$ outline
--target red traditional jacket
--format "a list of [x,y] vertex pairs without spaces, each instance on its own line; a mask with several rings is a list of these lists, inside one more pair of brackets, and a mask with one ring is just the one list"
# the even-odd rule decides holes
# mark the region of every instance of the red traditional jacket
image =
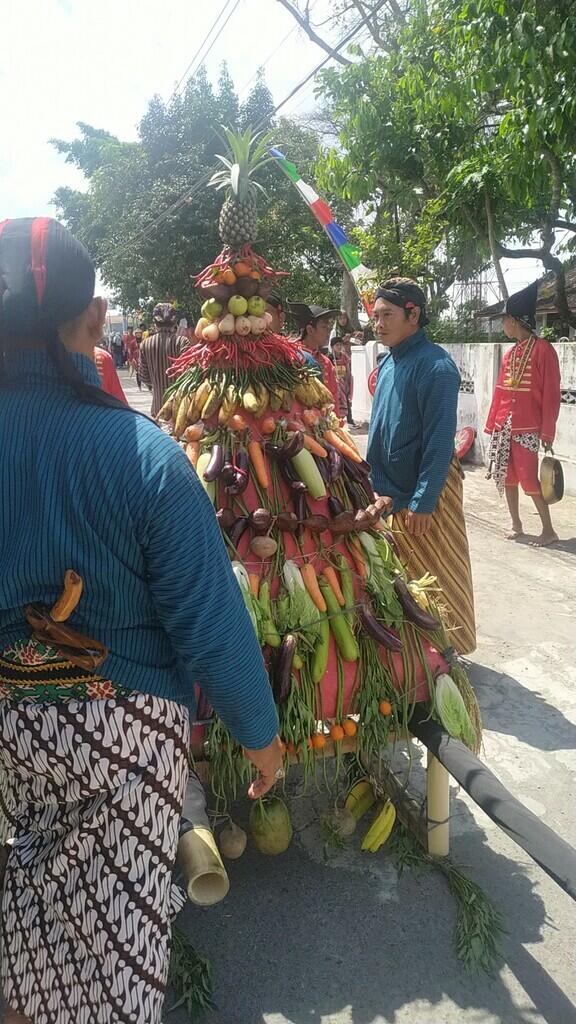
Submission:
[[125,396],[111,355],[105,350],[97,346],[95,349],[95,359],[96,365],[101,381],[103,390],[127,404],[127,400]]
[[561,400],[559,359],[554,348],[544,339],[532,337],[516,344],[504,355],[485,429],[486,433],[492,433],[495,429],[503,426],[509,414],[512,413],[512,432],[516,434],[537,432],[542,442],[553,443]]

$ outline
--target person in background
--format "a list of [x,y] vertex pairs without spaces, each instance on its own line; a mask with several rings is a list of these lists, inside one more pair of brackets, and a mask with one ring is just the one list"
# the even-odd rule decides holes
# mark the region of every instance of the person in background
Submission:
[[164,393],[168,385],[167,371],[173,359],[178,357],[191,344],[188,336],[179,336],[177,332],[177,315],[174,305],[170,303],[159,303],[153,309],[153,320],[155,332],[142,341],[139,354],[139,376],[142,383],[149,387],[153,394],[151,415],[155,417],[162,407]]
[[125,350],[126,358],[129,368],[129,373],[130,377],[133,377],[134,373],[137,372],[139,356],[139,349],[142,338],[140,330],[129,335],[125,343]]
[[437,577],[447,615],[454,647],[462,654],[472,653],[476,645],[473,588],[468,543],[464,518],[462,476],[454,451],[460,377],[456,364],[441,347],[430,342],[424,329],[427,322],[425,294],[415,282],[406,278],[391,278],[377,289],[374,311],[375,328],[378,338],[390,351],[380,362],[369,432],[367,458],[371,465],[375,490],[382,495],[390,496],[394,502],[392,526],[399,556],[414,579],[428,572]]
[[273,333],[282,334],[284,330],[286,318],[286,313],[284,305],[284,301],[279,291],[274,288],[267,299],[266,310],[272,317],[272,322],[270,325],[270,329]]
[[543,499],[538,472],[538,452],[541,444],[546,451],[552,449],[561,402],[560,366],[557,354],[551,344],[536,335],[536,311],[538,282],[507,298],[504,309],[503,326],[505,335],[516,343],[504,356],[484,431],[492,435],[489,454],[492,475],[500,494],[505,493],[512,524],[508,539],[517,539],[524,535],[519,509],[519,484],[532,499],[541,521],[542,533],[533,543],[537,546],[547,546],[559,541],[551,520],[550,508]]
[[345,310],[339,310],[330,338],[330,344],[335,339],[341,339],[352,334],[354,329],[347,313]]
[[339,393],[339,406],[342,415],[346,414],[347,424],[354,426],[352,415],[352,405],[353,383],[351,364],[351,341],[349,335],[345,335],[341,338],[333,337],[331,343],[331,353],[330,357],[334,365],[335,369]]
[[127,404],[127,400],[124,394],[112,356],[102,347],[96,346],[94,350],[95,363],[100,379],[103,390],[117,398],[118,400]]
[[[188,756],[196,681],[259,773],[248,791],[253,800],[265,794],[284,773],[276,710],[261,650],[232,569],[211,503],[183,451],[152,422],[102,390],[94,362],[94,344],[101,338],[107,303],[94,295],[95,271],[87,251],[64,227],[47,217],[0,222],[0,669],[0,783],[11,837],[2,902],[2,974],[7,1024],[76,1024],[80,1022],[160,1024],[169,964],[171,917],[181,906],[171,882],[188,773]],[[76,571],[64,593],[63,580],[68,570]]]
[[313,361],[319,370],[324,384],[330,391],[334,399],[334,407],[336,415],[340,416],[339,390],[335,370],[331,361],[321,350],[328,345],[332,324],[338,311],[333,309],[325,309],[318,305],[308,305],[304,303],[289,302],[288,308],[298,324],[300,333],[295,342]]
[[134,332],[132,326],[128,326],[124,334],[122,339],[123,343],[123,356],[124,364],[129,362],[129,353],[134,336]]
[[124,362],[123,347],[123,342],[122,335],[116,331],[112,336],[111,343],[111,351],[116,369],[122,368]]

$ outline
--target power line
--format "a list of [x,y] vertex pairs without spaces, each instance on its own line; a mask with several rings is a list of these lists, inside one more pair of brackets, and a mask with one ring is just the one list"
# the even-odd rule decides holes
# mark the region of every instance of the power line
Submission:
[[182,76],[175,87],[171,97],[171,101],[175,97],[184,81],[186,80],[192,68],[212,34],[218,26],[218,24],[232,3],[234,3],[232,10],[230,10],[226,19],[214,37],[208,49],[202,57],[198,65],[194,70],[194,74],[209,54],[230,19],[239,5],[240,0],[225,0],[224,4],[209,30],[204,37]]
[[[342,39],[289,93],[274,109],[271,114],[264,117],[254,127],[254,131],[260,130],[265,124],[268,116],[272,117],[294,97],[332,58],[334,54],[347,44],[367,21],[377,13],[387,0],[380,0],[376,8],[360,19],[352,29],[348,31]],[[139,234],[135,236],[125,245],[111,250],[101,257],[102,261],[107,259],[113,254],[120,254],[132,248],[135,243],[146,239],[162,221],[177,209],[186,203],[206,185],[214,173],[213,168],[203,175],[164,211],[160,214]]]

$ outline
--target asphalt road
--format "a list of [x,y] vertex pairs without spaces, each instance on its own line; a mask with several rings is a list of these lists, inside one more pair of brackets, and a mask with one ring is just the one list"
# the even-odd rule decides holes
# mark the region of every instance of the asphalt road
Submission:
[[[453,950],[454,904],[443,880],[434,875],[398,877],[384,848],[376,857],[360,853],[356,836],[344,853],[325,864],[318,820],[325,805],[316,792],[303,796],[293,782],[290,803],[296,834],[290,850],[279,859],[264,858],[251,850],[230,866],[231,892],[223,904],[206,911],[187,905],[180,919],[195,944],[213,963],[217,1010],[206,1018],[206,1024],[527,1024],[576,1024],[576,916],[573,902],[453,785],[451,806],[452,856],[485,890],[498,907],[506,924],[501,968],[491,977],[466,975]],[[468,668],[480,699],[485,723],[484,758],[507,788],[576,848],[575,794],[576,762],[576,499],[570,497],[552,511],[562,542],[554,549],[539,550],[503,539],[507,518],[494,490],[479,468],[466,475],[466,509],[474,572],[479,644]],[[525,529],[536,534],[536,522],[526,502]],[[235,809],[240,824],[246,819],[247,800]],[[176,1010],[165,1019],[184,1024],[186,1015]],[[148,398],[135,392],[136,402],[145,409]]]

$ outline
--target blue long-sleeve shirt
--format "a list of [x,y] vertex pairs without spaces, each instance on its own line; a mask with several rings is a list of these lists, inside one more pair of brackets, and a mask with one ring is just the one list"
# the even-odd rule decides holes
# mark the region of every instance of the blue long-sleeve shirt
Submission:
[[[111,681],[194,707],[194,680],[199,682],[211,703],[241,745],[255,750],[269,744],[278,730],[277,716],[261,651],[228,559],[212,507],[184,452],[150,421],[131,412],[100,407],[79,401],[69,387],[61,382],[46,353],[22,352],[10,357],[0,391],[0,648],[29,634],[22,610],[29,602],[53,603],[60,594],[66,568],[82,575],[85,590],[69,625],[105,644],[110,652],[98,672]],[[97,369],[86,356],[72,356],[86,380],[98,387]]]
[[368,439],[368,459],[372,467],[373,482],[376,492],[393,498],[395,511],[407,508],[419,513],[432,513],[445,483],[454,449],[460,376],[455,363],[442,348],[430,342],[422,329],[389,351],[380,364]]

